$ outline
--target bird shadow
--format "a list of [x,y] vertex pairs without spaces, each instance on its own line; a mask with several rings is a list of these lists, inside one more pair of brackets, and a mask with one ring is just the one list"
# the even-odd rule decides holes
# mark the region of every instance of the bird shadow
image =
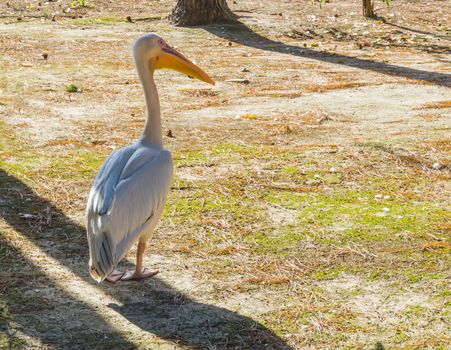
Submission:
[[209,25],[199,27],[214,35],[238,44],[262,50],[287,54],[302,58],[313,59],[324,62],[336,64],[375,72],[387,75],[401,77],[419,81],[425,81],[442,86],[451,87],[451,75],[448,74],[417,69],[365,59],[333,53],[317,51],[309,48],[292,45],[270,39],[254,31],[241,22],[233,24]]
[[[85,282],[92,284],[118,301],[109,307],[143,330],[171,342],[193,349],[291,349],[288,345],[272,331],[250,318],[224,308],[194,300],[158,278],[140,282],[130,282],[113,285],[105,283],[98,285],[89,277],[87,267],[88,255],[85,229],[69,218],[51,202],[37,194],[18,178],[0,169],[0,217],[10,226],[48,255],[69,269]],[[17,341],[13,333],[19,331],[31,337],[39,338],[42,343],[59,348],[78,349],[91,348],[102,349],[119,348],[124,349],[135,348],[125,335],[117,333],[95,309],[70,295],[45,272],[48,266],[33,263],[0,232],[0,261],[1,265],[0,308],[4,302],[11,315],[0,321],[0,332],[7,332],[10,344]],[[35,298],[24,298],[28,291],[37,287],[51,292],[51,297],[42,296],[38,303]],[[70,311],[71,318],[61,315],[61,310]]]
[[165,339],[192,349],[291,349],[285,342],[268,329],[253,319],[223,308],[199,302],[176,290],[158,278],[154,278],[150,283],[152,288],[141,289],[142,297],[140,301],[128,302],[122,306],[115,304],[108,305],[113,309],[141,329],[156,335],[161,338]]

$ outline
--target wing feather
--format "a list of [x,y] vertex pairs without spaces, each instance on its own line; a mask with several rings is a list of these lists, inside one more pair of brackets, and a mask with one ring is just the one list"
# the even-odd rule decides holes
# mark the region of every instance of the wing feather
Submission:
[[110,206],[113,199],[114,188],[119,180],[122,172],[129,159],[135,152],[135,147],[130,146],[118,150],[114,152],[107,158],[95,179],[89,198],[88,203],[92,205],[92,209],[100,215],[105,214]]
[[114,197],[114,203],[108,214],[110,217],[110,231],[114,244],[118,245],[122,240],[129,240],[131,245],[137,237],[128,235],[136,229],[162,210],[169,191],[172,175],[172,160],[169,152],[162,150],[159,154],[138,168],[131,164],[135,171],[131,175],[128,169],[124,169],[124,173],[130,174],[129,176],[119,182],[116,188]]
[[[156,150],[137,144],[117,151],[110,156],[102,167],[92,187],[87,206],[87,228],[90,251],[90,258],[91,274],[99,281],[103,280],[115,267],[142,233],[159,218],[169,191],[173,171],[171,155],[167,150]],[[92,271],[95,266],[96,277]]]

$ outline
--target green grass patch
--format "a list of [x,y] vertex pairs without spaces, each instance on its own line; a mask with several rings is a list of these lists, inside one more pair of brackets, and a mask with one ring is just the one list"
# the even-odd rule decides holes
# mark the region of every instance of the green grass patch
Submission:
[[93,179],[103,163],[105,156],[96,152],[84,149],[72,149],[71,151],[62,155],[56,155],[47,161],[47,164],[42,168],[41,172],[50,177],[58,177],[64,179],[69,179],[73,180],[80,179]]
[[93,8],[94,6],[93,4],[85,0],[72,0],[70,4],[73,8],[79,7],[86,8]]
[[65,90],[67,92],[72,93],[76,93],[80,91],[78,87],[77,86],[73,84],[68,84],[70,85],[66,85]]
[[338,266],[330,268],[328,268],[323,270],[315,271],[311,273],[311,277],[316,280],[332,280],[340,277],[341,274],[346,273],[355,273],[358,269],[358,267]]
[[79,18],[70,20],[70,23],[74,25],[90,25],[88,24],[104,25],[118,23],[122,23],[127,22],[125,18],[109,17],[87,17],[85,18]]
[[298,167],[290,166],[286,166],[281,169],[281,170],[287,174],[290,175],[296,175],[301,173],[301,169]]
[[214,192],[204,185],[199,187],[178,191],[173,191],[169,202],[166,209],[166,214],[171,215],[173,223],[186,224],[195,224],[200,225],[206,222],[214,223],[215,221],[223,219],[229,220],[231,224],[236,223],[248,223],[257,218],[261,211],[261,208],[249,199],[228,194]]
[[5,122],[0,121],[0,167],[6,172],[16,176],[23,177],[36,171],[34,170],[39,167],[43,156],[34,149],[27,149],[27,146],[16,139],[12,130]]
[[336,243],[353,241],[358,242],[367,241],[398,240],[400,234],[407,234],[414,237],[421,237],[427,232],[433,229],[435,224],[446,221],[448,211],[429,203],[420,203],[399,199],[381,200],[375,199],[375,192],[360,192],[345,190],[329,194],[319,193],[301,193],[286,191],[272,191],[264,197],[269,203],[289,209],[298,211],[299,226],[313,231],[318,227],[326,230],[325,239],[329,235],[330,243]]
[[403,312],[403,314],[410,316],[416,316],[420,317],[425,315],[428,313],[429,309],[419,305],[410,305],[406,307],[406,308]]
[[4,121],[0,120],[0,152],[5,152],[5,153],[9,150],[14,148],[17,147],[18,143],[11,130],[11,129]]
[[103,153],[77,147],[66,147],[63,152],[51,152],[49,148],[43,147],[32,148],[31,146],[16,139],[11,127],[7,126],[4,122],[0,121],[0,167],[5,171],[19,178],[25,178],[44,175],[52,178],[71,179],[83,179],[89,177],[94,177],[96,173],[101,166],[105,158]]
[[263,233],[251,234],[245,237],[245,242],[250,243],[254,247],[253,252],[257,254],[286,255],[296,253],[301,253],[302,251],[299,247],[299,243],[305,238],[305,234],[301,233],[291,232],[274,232],[273,234],[269,233]]
[[207,157],[206,153],[205,153],[201,151],[182,151],[184,150],[180,151],[174,152],[173,157],[174,163],[176,167],[182,167],[186,166],[190,167],[197,166],[201,166],[205,165],[208,161],[208,157]]

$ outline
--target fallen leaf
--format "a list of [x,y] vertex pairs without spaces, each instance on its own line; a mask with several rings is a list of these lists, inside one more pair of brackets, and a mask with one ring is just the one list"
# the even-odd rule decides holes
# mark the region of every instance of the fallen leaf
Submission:
[[248,114],[240,116],[241,119],[257,119],[257,116],[253,114]]

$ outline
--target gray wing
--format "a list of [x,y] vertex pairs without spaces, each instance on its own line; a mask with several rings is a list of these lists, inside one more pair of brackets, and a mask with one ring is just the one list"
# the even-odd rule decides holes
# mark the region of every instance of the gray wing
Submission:
[[112,154],[101,169],[92,189],[88,202],[87,215],[87,229],[90,246],[90,265],[97,273],[96,279],[101,280],[108,275],[127,252],[134,242],[145,229],[154,215],[160,213],[164,206],[170,186],[173,171],[171,155],[168,151],[162,150],[155,151],[143,146],[124,148],[118,155]]
[[89,196],[87,210],[88,214],[91,211],[101,215],[105,215],[110,206],[113,198],[115,188],[121,177],[123,171],[136,149],[135,145],[123,148],[122,148],[112,153],[106,160],[99,171],[95,179]]

